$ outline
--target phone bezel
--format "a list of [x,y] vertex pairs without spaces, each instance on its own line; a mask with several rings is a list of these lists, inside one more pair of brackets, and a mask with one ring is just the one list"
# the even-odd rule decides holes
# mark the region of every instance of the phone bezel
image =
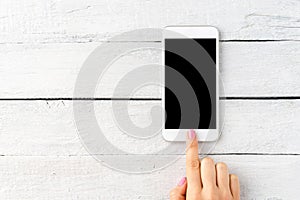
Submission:
[[[197,134],[198,141],[216,141],[219,136],[219,33],[216,27],[210,26],[168,26],[164,28],[163,33],[162,48],[163,46],[162,55],[162,62],[164,67],[165,63],[165,39],[172,39],[189,38],[193,39],[200,38],[198,39],[212,38],[216,39],[216,129],[194,129]],[[163,138],[168,141],[186,141],[186,133],[190,129],[165,129],[165,91],[163,87],[162,92],[162,106],[163,110],[162,117],[162,122],[163,126],[162,131]],[[165,68],[163,67],[162,73],[162,77],[163,85],[165,85]]]

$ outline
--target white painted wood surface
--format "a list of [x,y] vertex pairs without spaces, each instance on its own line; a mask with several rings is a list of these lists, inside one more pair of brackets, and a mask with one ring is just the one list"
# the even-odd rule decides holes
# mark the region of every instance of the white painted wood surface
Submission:
[[[14,155],[23,156],[57,155],[61,156],[72,155],[86,155],[88,154],[82,145],[77,134],[75,123],[73,118],[72,105],[71,101],[1,101],[0,110],[1,125],[0,129],[1,133],[0,138],[0,154],[5,155]],[[223,135],[211,153],[219,154],[222,153],[254,153],[277,154],[283,153],[288,154],[300,154],[300,146],[298,145],[300,138],[300,129],[299,125],[300,111],[300,100],[294,100],[286,101],[276,100],[272,101],[266,100],[227,100],[220,103],[225,106],[225,112],[226,112]],[[110,142],[121,149],[130,153],[155,153],[159,149],[165,147],[168,143],[164,141],[160,135],[148,140],[138,140],[130,137],[119,129],[116,124],[112,111],[111,101],[96,101],[94,103],[98,123],[101,128]],[[129,108],[130,117],[134,124],[141,127],[148,126],[151,122],[150,112],[152,107],[161,104],[157,101],[131,101]],[[180,144],[178,148],[177,154],[184,151],[185,144]],[[79,118],[82,120],[86,120],[83,113]],[[92,104],[94,101],[87,101],[85,103]]]
[[[0,89],[2,98],[72,98],[77,76],[83,63],[91,52],[102,43],[91,43],[83,44],[52,44],[0,45]],[[284,42],[232,42],[221,43],[220,67],[221,77],[225,90],[225,96],[235,97],[244,96],[300,96],[300,70],[299,66],[300,60],[300,42]],[[161,52],[153,50],[145,50],[127,54],[115,61],[103,75],[100,81],[94,97],[112,97],[114,89],[123,76],[129,72],[145,64],[154,63],[160,64]],[[150,97],[161,98],[160,87],[155,86],[142,88],[133,97]],[[141,76],[150,77],[152,75],[145,72]],[[157,47],[162,46],[158,42]],[[81,96],[86,98],[91,96]]]
[[[120,199],[168,199],[168,191],[185,175],[184,161],[184,156],[174,164],[162,170],[148,174],[137,175],[121,173],[113,170],[102,165],[90,156],[11,156],[11,157],[0,157],[1,183],[1,199],[22,199],[26,200],[35,199],[113,199],[117,200]],[[217,161],[226,161],[230,168],[230,172],[240,175],[241,185],[241,195],[242,199],[297,199],[299,195],[299,188],[300,180],[296,178],[300,176],[299,167],[300,161],[297,156],[251,156],[212,156]]]
[[88,0],[84,1],[78,0],[69,1],[49,0],[45,1],[31,0],[24,1],[18,0],[3,0],[0,5],[0,17],[1,43],[46,42],[85,42],[102,40],[119,33],[137,28],[158,27],[160,28],[172,24],[195,24],[212,25],[218,27],[222,33],[222,39],[231,40],[260,39],[283,40],[299,40],[300,36],[299,20],[299,1],[295,0],[282,1],[280,0],[267,0],[263,1],[257,0],[244,0],[235,2],[230,0],[205,1],[189,0],[182,1],[138,0],[121,1],[117,0],[106,1]]
[[[225,88],[223,96],[237,98],[233,100],[221,100],[226,112],[224,132],[216,147],[209,152],[216,160],[228,163],[231,172],[238,174],[241,180],[241,199],[298,199],[299,194],[300,134],[300,55],[300,2],[296,0],[251,0],[233,1],[229,0],[205,1],[189,0],[185,1],[133,0],[126,1],[116,0],[108,1],[86,0],[61,1],[57,0],[1,0],[0,5],[0,194],[1,199],[168,199],[168,192],[184,174],[184,157],[165,169],[142,175],[127,174],[113,170],[96,161],[84,148],[78,137],[73,119],[72,101],[65,99],[73,97],[74,84],[82,63],[93,50],[104,41],[117,34],[139,28],[161,28],[166,25],[179,24],[193,24],[212,25],[218,27],[221,33],[221,75]],[[95,103],[98,122],[106,131],[108,140],[123,150],[133,153],[141,149],[150,154],[167,144],[160,136],[144,141],[136,141],[122,133],[115,125],[111,113],[111,101],[84,101],[88,103]],[[129,71],[149,62],[160,63],[159,52],[142,51],[124,56],[114,63],[101,81],[94,97],[111,99],[116,82]],[[144,126],[152,122],[149,113],[152,106],[159,104],[159,101],[152,101],[146,98],[160,98],[160,89],[156,87],[145,87],[132,96],[146,99],[142,101],[130,101],[130,117],[138,125]],[[140,39],[120,42],[136,42],[160,45],[157,35]],[[178,150],[167,156],[181,156],[184,145],[178,143]],[[129,155],[105,155],[112,159],[117,159]]]

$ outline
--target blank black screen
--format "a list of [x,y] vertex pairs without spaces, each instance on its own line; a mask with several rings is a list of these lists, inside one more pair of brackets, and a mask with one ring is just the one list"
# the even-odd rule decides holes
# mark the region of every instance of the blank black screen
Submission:
[[165,129],[216,129],[216,39],[165,39],[165,106],[166,116]]

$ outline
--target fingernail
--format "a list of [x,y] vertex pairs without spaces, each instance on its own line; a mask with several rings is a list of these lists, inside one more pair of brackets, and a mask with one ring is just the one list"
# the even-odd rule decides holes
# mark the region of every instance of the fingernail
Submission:
[[190,130],[189,131],[188,136],[190,140],[193,140],[194,139],[196,134],[194,130],[192,129]]
[[180,186],[184,185],[186,181],[186,177],[184,177],[179,181],[178,186]]

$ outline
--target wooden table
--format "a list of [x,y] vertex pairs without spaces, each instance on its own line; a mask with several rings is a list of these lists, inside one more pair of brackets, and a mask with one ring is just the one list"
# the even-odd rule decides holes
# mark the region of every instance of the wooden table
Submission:
[[[225,95],[223,100],[226,110],[225,126],[222,137],[210,154],[217,161],[224,161],[229,165],[231,173],[237,174],[240,178],[242,199],[299,199],[300,189],[300,43],[300,2],[296,0],[248,0],[234,1],[226,0],[208,1],[189,0],[183,1],[140,0],[85,1],[77,0],[68,1],[47,0],[2,0],[0,4],[0,78],[0,199],[168,199],[168,192],[185,173],[184,155],[171,165],[161,170],[145,174],[130,174],[117,171],[105,166],[93,158],[85,149],[78,136],[73,117],[72,99],[76,78],[83,62],[94,49],[111,37],[127,31],[142,28],[161,28],[167,25],[197,24],[217,26],[221,32],[220,55],[221,76],[225,87]],[[103,128],[109,135],[110,141],[130,154],[139,148],[153,153],[160,143],[156,143],[151,140],[135,141],[123,134],[114,123],[111,113],[112,94],[117,80],[140,63],[146,64],[157,58],[154,52],[141,52],[125,56],[114,63],[101,81],[102,86],[95,93],[96,100],[84,100],[95,104],[96,113]],[[150,123],[149,111],[153,105],[159,103],[160,89],[153,87],[145,87],[131,97],[139,99],[130,101],[130,115],[135,123],[145,126]],[[160,43],[150,38],[143,41],[120,41],[118,42]],[[123,155],[106,155],[116,159]],[[94,98],[89,95],[82,98]]]

